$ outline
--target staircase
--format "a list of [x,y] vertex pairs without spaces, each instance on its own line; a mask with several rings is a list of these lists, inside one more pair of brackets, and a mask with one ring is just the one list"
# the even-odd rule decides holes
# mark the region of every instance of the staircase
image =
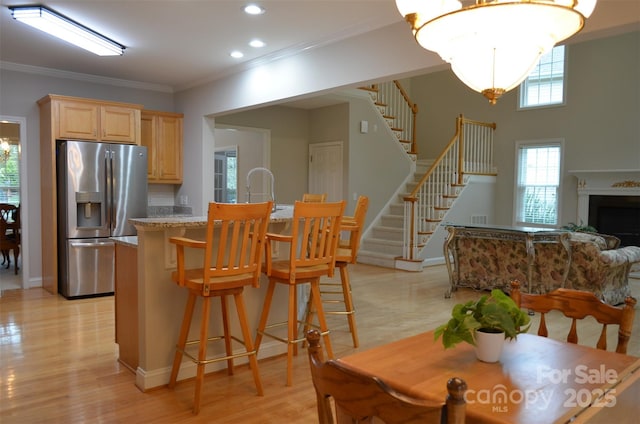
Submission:
[[417,156],[416,131],[416,124],[418,109],[417,105],[411,101],[409,97],[398,80],[393,81],[359,88],[366,91],[377,109],[392,132],[405,151],[415,160]]
[[[396,258],[402,257],[404,248],[404,198],[412,192],[420,181],[433,162],[420,160],[416,164],[416,170],[399,195],[398,193],[388,204],[377,222],[373,224],[362,241],[358,254],[358,262],[390,268],[396,268]],[[434,222],[434,226],[438,224]]]
[[[412,157],[416,164],[415,172],[405,180],[404,186],[388,203],[384,210],[364,235],[358,255],[358,262],[393,268],[415,271],[422,270],[424,248],[432,235],[446,216],[463,190],[470,174],[495,175],[493,163],[493,133],[496,124],[469,120],[459,116],[456,121],[456,133],[436,160],[417,160],[415,133],[417,106],[410,101],[396,80],[392,83],[361,88],[368,91],[373,102],[407,153]],[[397,114],[394,107],[398,107],[402,110]],[[393,101],[386,101],[390,96]]]

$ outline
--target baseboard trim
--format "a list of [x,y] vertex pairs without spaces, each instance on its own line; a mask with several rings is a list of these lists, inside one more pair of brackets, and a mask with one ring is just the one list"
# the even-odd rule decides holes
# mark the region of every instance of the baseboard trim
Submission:
[[[136,378],[135,385],[143,392],[162,387],[167,385],[170,379],[171,367],[166,367],[150,370],[146,370],[139,366],[136,370]],[[262,343],[258,355],[258,360],[270,357],[286,354],[287,348],[285,344],[275,341]],[[196,365],[192,362],[187,360],[181,365],[178,377],[178,381],[196,377]],[[205,373],[215,372],[226,368],[226,361],[222,361],[209,364],[205,367]],[[248,363],[248,357],[242,357],[236,359],[233,363],[239,365]]]

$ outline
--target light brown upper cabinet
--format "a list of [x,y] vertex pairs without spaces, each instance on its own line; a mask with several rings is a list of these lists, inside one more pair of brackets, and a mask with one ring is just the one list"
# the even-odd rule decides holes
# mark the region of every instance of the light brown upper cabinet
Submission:
[[148,183],[181,184],[183,179],[183,115],[174,113],[143,110],[141,117],[141,145],[148,148]]
[[40,191],[41,201],[41,235],[40,244],[42,252],[42,287],[53,294],[58,294],[57,231],[57,201],[56,146],[59,139],[98,141],[117,143],[140,144],[140,120],[142,105],[97,100],[50,94],[38,100],[40,123],[40,165],[41,187]]
[[97,101],[73,99],[55,101],[54,112],[57,116],[57,139],[71,139],[105,141],[118,143],[139,144],[140,136],[140,108],[106,103]]

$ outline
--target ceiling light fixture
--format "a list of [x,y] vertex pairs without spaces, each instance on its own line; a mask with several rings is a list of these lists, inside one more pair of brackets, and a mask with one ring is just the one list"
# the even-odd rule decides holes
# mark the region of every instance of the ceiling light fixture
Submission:
[[77,46],[87,50],[99,56],[109,56],[122,55],[126,47],[98,33],[52,11],[42,6],[13,6],[8,8],[11,10],[13,18],[17,20]]
[[452,70],[461,81],[474,90],[481,93],[493,104],[504,93],[516,87],[527,77],[542,55],[552,49],[555,44],[568,38],[582,29],[585,21],[592,13],[597,0],[476,0],[475,4],[463,6],[459,0],[396,0],[398,11],[410,25],[416,41],[424,48],[438,53],[442,59],[451,64]]
[[231,52],[230,51],[230,56],[234,58],[242,58],[244,55],[241,51],[235,50]]
[[256,4],[249,4],[244,7],[244,9],[245,13],[252,15],[257,15],[264,14],[266,10],[262,7]]
[[11,147],[8,141],[4,139],[0,139],[1,140],[0,145],[0,150],[2,150],[3,154],[4,161],[7,163],[11,153]]
[[262,40],[256,39],[254,39],[249,42],[249,44],[250,46],[256,48],[260,48],[265,46],[265,44]]

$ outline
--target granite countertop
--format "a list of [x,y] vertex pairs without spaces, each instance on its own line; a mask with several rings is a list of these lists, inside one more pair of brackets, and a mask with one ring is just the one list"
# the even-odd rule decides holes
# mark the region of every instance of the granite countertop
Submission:
[[111,241],[112,240],[117,244],[119,244],[131,247],[136,247],[137,249],[138,243],[138,237],[136,236],[123,236],[119,237],[111,237]]
[[[202,227],[207,225],[207,216],[157,216],[159,217],[140,218],[136,218],[128,220],[137,228],[179,228],[177,227],[186,228]],[[277,210],[271,214],[270,222],[273,223],[285,222],[291,220],[293,213],[293,205],[277,205]]]

